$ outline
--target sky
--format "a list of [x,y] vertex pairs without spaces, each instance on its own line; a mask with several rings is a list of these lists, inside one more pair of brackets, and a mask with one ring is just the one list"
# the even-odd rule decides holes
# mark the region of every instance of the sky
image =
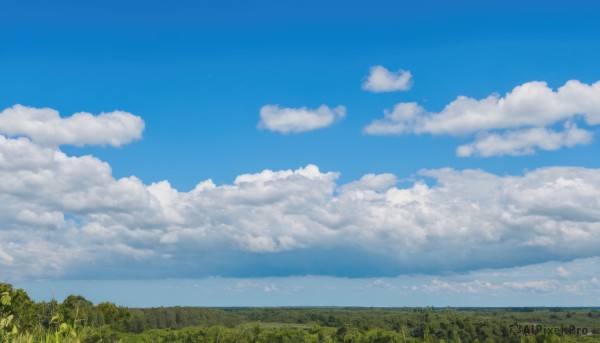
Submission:
[[600,165],[598,135],[600,125],[600,4],[594,1],[368,1],[218,1],[7,1],[0,3],[0,280],[25,289],[38,301],[78,293],[95,302],[108,301],[130,306],[600,306]]

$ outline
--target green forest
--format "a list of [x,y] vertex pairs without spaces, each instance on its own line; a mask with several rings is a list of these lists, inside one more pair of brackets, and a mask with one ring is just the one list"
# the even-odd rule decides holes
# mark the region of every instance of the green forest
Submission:
[[211,342],[220,343],[249,342],[256,343],[313,342],[377,343],[392,342],[600,342],[600,308],[340,308],[306,307],[279,308],[214,308],[192,307],[128,308],[108,302],[95,304],[81,296],[71,295],[62,301],[34,302],[23,289],[14,289],[10,284],[0,283],[0,342]]

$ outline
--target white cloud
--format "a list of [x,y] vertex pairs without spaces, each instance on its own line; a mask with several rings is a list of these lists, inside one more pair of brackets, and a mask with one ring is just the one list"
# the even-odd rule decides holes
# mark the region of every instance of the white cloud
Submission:
[[409,90],[412,85],[412,75],[410,71],[400,70],[395,72],[391,72],[383,66],[379,65],[370,68],[370,73],[366,81],[362,85],[362,89],[377,93],[383,92],[404,91]]
[[426,111],[416,103],[412,102],[410,103],[400,103],[394,106],[393,111],[385,110],[384,113],[384,118],[379,120],[375,120],[370,124],[364,128],[364,131],[369,134],[376,135],[399,135],[411,132],[415,121],[419,119],[419,116],[426,114]]
[[[396,105],[393,110],[384,112],[384,118],[373,122],[364,128],[367,134],[382,135],[423,134],[462,136],[477,135],[476,141],[457,148],[457,154],[462,157],[477,154],[482,156],[531,154],[538,149],[547,150],[556,150],[564,146],[570,147],[591,142],[594,133],[577,127],[574,123],[579,117],[589,126],[600,124],[600,82],[588,85],[572,79],[554,92],[545,82],[528,82],[515,88],[503,97],[493,94],[481,100],[460,96],[438,113],[427,111],[416,103],[401,103]],[[558,132],[547,128],[560,122],[565,122],[564,131]]]
[[71,117],[61,118],[57,111],[49,108],[35,108],[16,105],[0,112],[0,134],[11,136],[28,136],[36,143],[44,145],[56,145],[67,144],[79,146],[84,145],[102,145],[119,146],[141,138],[144,127],[144,121],[139,117],[126,112],[118,111],[103,113],[97,116],[84,112],[75,113]]
[[297,133],[315,130],[328,127],[341,120],[346,116],[346,110],[344,106],[338,106],[334,108],[330,108],[326,105],[322,105],[316,109],[310,109],[305,107],[297,108],[283,108],[276,105],[265,105],[260,110],[260,120],[258,126],[260,129],[264,129],[285,134],[292,133]]
[[[597,248],[600,244],[600,170],[572,167],[546,167],[511,176],[501,176],[478,170],[457,171],[449,168],[423,171],[412,184],[400,188],[393,174],[368,174],[355,181],[340,184],[337,172],[323,172],[314,164],[294,170],[270,171],[239,175],[232,184],[216,185],[210,180],[202,181],[190,192],[179,192],[166,181],[146,185],[134,176],[115,179],[108,164],[92,156],[69,157],[56,146],[41,145],[25,137],[12,138],[0,135],[0,230],[2,237],[0,268],[7,277],[48,277],[67,274],[76,276],[87,271],[114,273],[114,268],[154,275],[186,273],[191,269],[216,274],[226,269],[233,275],[253,273],[249,266],[279,264],[278,273],[339,273],[341,264],[362,261],[366,269],[352,268],[358,273],[369,272],[374,262],[382,274],[476,270],[482,268],[510,267],[540,262],[599,256]],[[138,268],[152,262],[153,269]],[[431,186],[424,182],[425,177],[433,179]],[[267,267],[261,273],[270,273]]]
[[540,127],[511,131],[506,131],[502,134],[490,134],[486,133],[482,134],[472,143],[457,147],[457,156],[466,157],[476,154],[485,157],[500,155],[530,155],[535,153],[536,149],[543,150],[558,150],[564,146],[570,147],[592,143],[593,137],[592,132],[578,128],[575,124],[567,123],[563,131],[559,132]]

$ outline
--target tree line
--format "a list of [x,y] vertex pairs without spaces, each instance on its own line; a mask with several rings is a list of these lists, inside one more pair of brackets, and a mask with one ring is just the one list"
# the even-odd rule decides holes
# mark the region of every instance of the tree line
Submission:
[[[81,296],[71,294],[62,301],[34,302],[23,289],[14,289],[10,284],[0,283],[0,342],[250,342],[254,343],[301,342],[357,343],[379,342],[600,342],[600,311],[595,308],[484,308],[345,308],[293,307],[283,308],[214,308],[192,307],[128,308],[109,302],[95,304]],[[580,329],[577,334],[567,331],[570,325]]]

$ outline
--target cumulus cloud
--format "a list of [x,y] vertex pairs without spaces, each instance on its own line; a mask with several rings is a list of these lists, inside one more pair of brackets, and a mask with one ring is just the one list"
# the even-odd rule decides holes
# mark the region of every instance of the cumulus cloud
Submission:
[[96,116],[85,112],[76,113],[69,117],[63,119],[57,111],[49,108],[33,108],[20,105],[16,105],[0,112],[0,133],[9,136],[26,136],[38,144],[47,145],[59,145],[66,144],[79,146],[86,145],[102,145],[119,146],[141,138],[144,127],[144,122],[140,117],[121,111],[102,113]]
[[257,127],[264,129],[285,134],[294,133],[306,132],[328,127],[341,120],[346,116],[346,110],[344,106],[338,106],[334,108],[330,108],[326,105],[322,105],[316,109],[310,109],[306,107],[296,108],[283,108],[276,105],[265,105],[260,110],[260,120]]
[[239,175],[231,184],[219,185],[205,179],[189,192],[176,191],[167,181],[145,184],[134,176],[115,179],[108,164],[92,156],[68,156],[55,145],[49,146],[25,137],[0,137],[0,215],[2,243],[0,247],[0,270],[8,278],[49,277],[60,275],[81,276],[92,271],[95,275],[172,276],[197,276],[226,273],[231,276],[310,274],[331,274],[341,276],[389,275],[420,272],[456,272],[488,268],[509,267],[554,260],[567,261],[572,259],[598,256],[600,241],[600,170],[571,167],[547,167],[512,176],[501,176],[479,170],[423,170],[412,184],[400,188],[393,174],[368,174],[356,181],[340,184],[338,172],[324,172],[313,164],[293,170],[268,171]]
[[[538,150],[556,150],[565,146],[570,147],[591,142],[594,133],[577,127],[574,122],[580,119],[588,126],[600,125],[600,81],[590,85],[571,79],[555,91],[544,82],[528,82],[515,88],[503,96],[493,94],[481,100],[460,96],[449,104],[440,113],[430,112],[415,103],[401,103],[396,105],[392,111],[385,111],[383,119],[376,120],[364,128],[365,133],[377,135],[428,134],[436,135],[465,136],[476,135],[476,140],[457,149],[458,156],[470,156],[476,154],[482,156],[531,154]],[[555,131],[549,128],[561,122],[565,125],[562,131]]]
[[366,81],[363,82],[361,89],[377,93],[385,92],[404,91],[409,90],[412,85],[412,75],[410,71],[400,70],[392,72],[380,65],[370,67],[370,73]]
[[[394,174],[368,174],[357,180],[340,184],[338,172],[323,172],[314,164],[292,170],[271,170],[239,175],[231,184],[217,185],[211,180],[203,180],[188,192],[177,191],[167,181],[145,184],[134,176],[114,179],[110,165],[93,156],[72,157],[61,151],[60,144],[67,144],[59,128],[51,135],[40,135],[41,128],[16,134],[0,133],[0,234],[0,268],[7,277],[47,277],[59,275],[81,276],[92,269],[98,275],[182,276],[193,272],[195,276],[226,273],[230,276],[304,274],[334,274],[340,276],[389,275],[419,272],[452,272],[523,265],[554,260],[562,261],[598,256],[597,247],[600,243],[600,170],[574,167],[547,167],[512,176],[501,176],[479,170],[423,170],[412,184],[400,188]],[[125,141],[119,130],[108,131],[103,142],[111,142],[110,133]],[[512,288],[535,288],[537,284],[511,284]],[[65,119],[47,124],[52,128],[60,127]],[[98,137],[76,142],[98,142]],[[573,123],[566,130],[578,130]]]

